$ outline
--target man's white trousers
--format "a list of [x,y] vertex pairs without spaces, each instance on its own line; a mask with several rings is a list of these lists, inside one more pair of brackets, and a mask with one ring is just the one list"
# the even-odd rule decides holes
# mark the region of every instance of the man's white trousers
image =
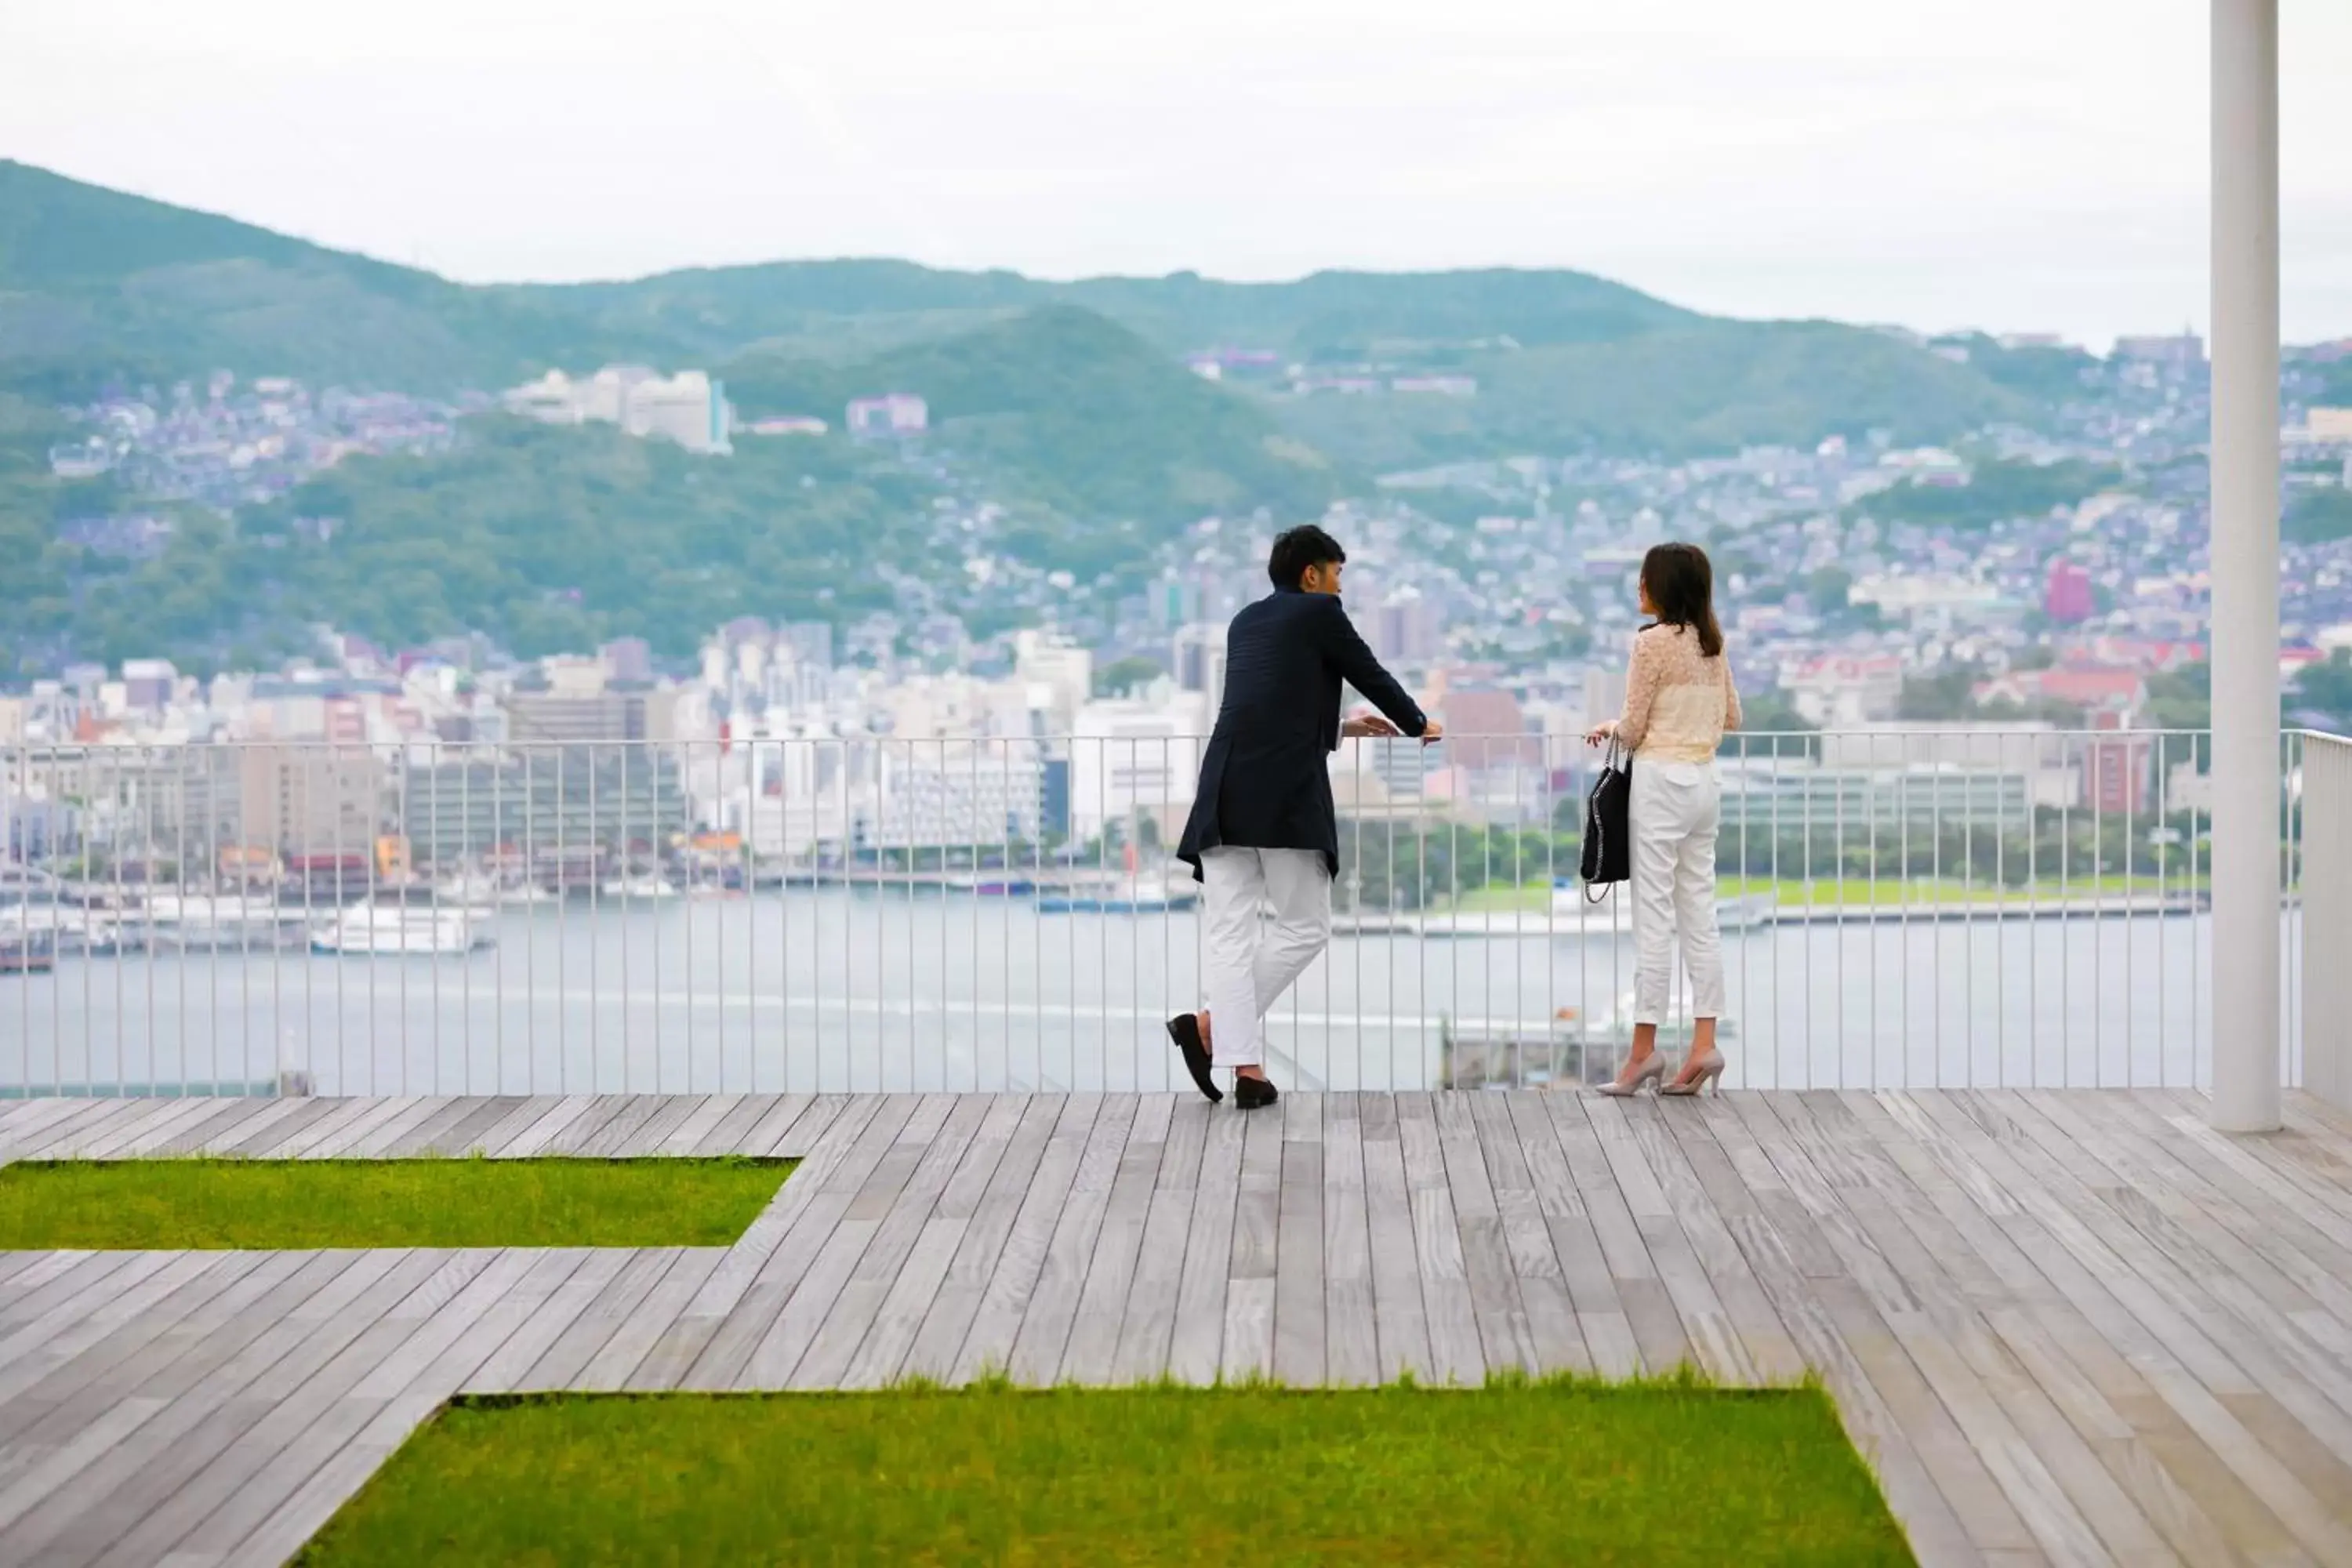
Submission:
[[1205,915],[1205,986],[1213,1061],[1222,1067],[1261,1066],[1264,1058],[1264,1018],[1275,1003],[1328,944],[1331,931],[1331,882],[1325,857],[1318,850],[1217,847],[1202,852]]

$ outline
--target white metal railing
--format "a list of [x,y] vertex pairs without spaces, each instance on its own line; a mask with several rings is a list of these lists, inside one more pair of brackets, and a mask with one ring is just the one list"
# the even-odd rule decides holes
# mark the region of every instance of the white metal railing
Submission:
[[[303,743],[0,748],[0,1093],[559,1093],[1173,1088],[1185,1081],[1159,1021],[1201,999],[1196,889],[1169,856],[1189,805],[1202,742],[1158,734],[934,740],[876,737],[387,747]],[[1721,868],[1731,1083],[1768,1087],[2200,1085],[2210,1070],[2206,736],[2193,732],[1916,728],[1732,737],[1725,748]],[[1345,745],[1332,765],[1342,850],[1334,942],[1271,1022],[1277,1075],[1322,1089],[1570,1084],[1611,1073],[1625,1048],[1633,959],[1623,893],[1590,904],[1573,880],[1590,751],[1574,736],[1513,735]],[[2292,1082],[2308,1015],[2341,1030],[2343,967],[2302,963],[2300,887],[2340,934],[2343,879],[2305,874],[2302,823],[2327,805],[2306,853],[2343,858],[2346,743],[2290,737],[2282,762]]]
[[2297,978],[2291,1017],[2305,1088],[2339,1106],[2352,1110],[2352,741],[2320,735],[2296,737],[2297,768],[2295,887],[2301,898],[2288,963]]

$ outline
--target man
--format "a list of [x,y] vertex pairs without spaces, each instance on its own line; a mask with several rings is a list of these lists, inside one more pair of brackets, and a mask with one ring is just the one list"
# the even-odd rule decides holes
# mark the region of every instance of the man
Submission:
[[[1236,1103],[1244,1110],[1272,1103],[1278,1092],[1264,1073],[1263,1019],[1276,1000],[1327,945],[1331,929],[1331,883],[1339,866],[1336,816],[1326,760],[1341,738],[1410,735],[1430,743],[1441,735],[1358,636],[1339,598],[1345,552],[1322,528],[1307,526],[1287,531],[1275,542],[1267,571],[1276,592],[1243,608],[1229,626],[1223,704],[1203,759],[1199,788],[1177,852],[1205,887],[1207,1007],[1170,1019],[1167,1027],[1198,1088],[1213,1102],[1223,1099],[1212,1068],[1234,1068]],[[1342,682],[1365,695],[1385,716],[1339,720]]]

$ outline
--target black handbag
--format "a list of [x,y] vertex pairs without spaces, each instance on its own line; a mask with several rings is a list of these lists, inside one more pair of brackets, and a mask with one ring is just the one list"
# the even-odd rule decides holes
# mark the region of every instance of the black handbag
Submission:
[[1632,756],[1622,751],[1612,735],[1601,766],[1587,792],[1580,868],[1589,901],[1601,901],[1591,890],[1630,879],[1630,799]]

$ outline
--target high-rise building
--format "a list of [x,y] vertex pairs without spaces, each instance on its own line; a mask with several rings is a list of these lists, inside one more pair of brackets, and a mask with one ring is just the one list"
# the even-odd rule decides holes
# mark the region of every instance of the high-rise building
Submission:
[[509,694],[505,703],[509,742],[520,747],[584,745],[638,741],[668,741],[676,739],[676,689],[605,690],[592,694],[567,694],[556,691],[527,691]]
[[1472,770],[1522,764],[1538,765],[1544,760],[1542,738],[1528,734],[1521,705],[1509,691],[1498,689],[1454,689],[1448,691],[1438,707],[1446,735],[1446,757],[1454,765]]
[[2095,613],[2095,604],[2091,575],[2087,569],[2077,563],[2063,560],[2053,562],[2047,580],[2043,607],[2046,617],[2057,625],[2075,625],[2088,619]]
[[247,845],[297,856],[365,854],[372,849],[381,819],[385,779],[383,767],[366,747],[263,744],[240,749],[239,800],[242,835]]
[[662,749],[564,747],[463,754],[457,760],[407,768],[400,795],[400,828],[416,859],[436,865],[496,850],[529,850],[535,868],[562,874],[591,874],[612,850],[656,847],[693,828],[693,814],[677,757]]
[[782,629],[782,637],[792,653],[793,661],[798,668],[829,673],[834,668],[834,629],[831,623],[820,620],[788,623]]
[[1226,658],[1227,627],[1214,623],[1198,622],[1181,626],[1175,634],[1172,662],[1175,683],[1180,691],[1204,695],[1209,714],[1213,717],[1221,705]]
[[1443,652],[1443,629],[1437,606],[1415,588],[1406,587],[1386,596],[1373,610],[1366,640],[1384,662],[1398,664],[1423,664],[1436,658]]
[[605,644],[599,651],[606,679],[618,683],[644,683],[653,679],[649,647],[642,638],[624,637]]

